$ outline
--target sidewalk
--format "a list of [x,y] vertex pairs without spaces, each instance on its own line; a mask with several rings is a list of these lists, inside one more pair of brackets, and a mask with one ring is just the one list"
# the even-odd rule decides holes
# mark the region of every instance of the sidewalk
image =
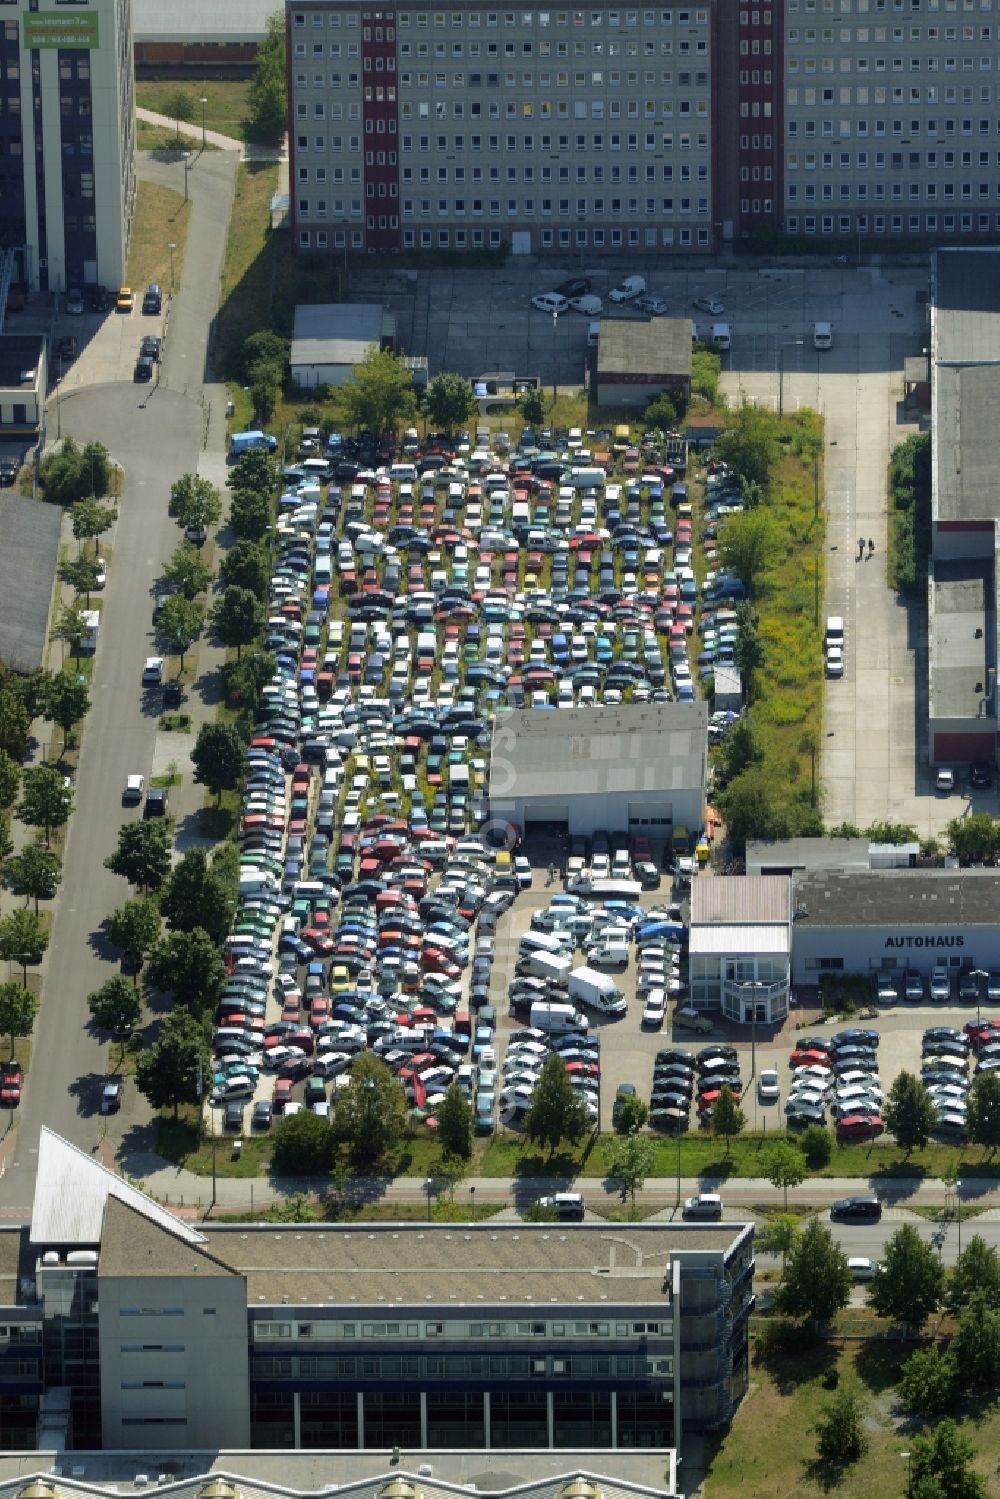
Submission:
[[[259,162],[276,161],[287,161],[287,138],[283,138],[279,147],[270,147],[248,142],[207,129],[204,133],[205,142],[220,150],[238,152],[244,160]],[[136,108],[136,116],[146,123],[170,130],[187,140],[201,144],[203,133],[200,125],[182,122],[178,123],[166,116],[143,108]]]

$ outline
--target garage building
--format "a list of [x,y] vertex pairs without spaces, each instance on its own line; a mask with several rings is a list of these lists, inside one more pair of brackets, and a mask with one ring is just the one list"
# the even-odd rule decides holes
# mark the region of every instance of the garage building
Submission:
[[371,348],[396,352],[396,321],[394,315],[379,304],[305,304],[296,307],[290,358],[291,379],[301,387],[311,389],[319,385],[340,386],[350,378],[354,367],[362,362]]
[[527,832],[544,827],[587,837],[596,831],[644,833],[653,840],[667,838],[676,824],[697,833],[704,823],[707,746],[707,708],[704,702],[639,704],[588,709],[530,710],[499,715],[494,724],[490,773],[490,813],[492,820],[508,822]]
[[654,397],[662,393],[682,395],[685,406],[690,397],[692,350],[690,319],[657,317],[647,321],[604,318],[601,324],[596,359],[596,393],[598,405],[611,407],[644,406]]
[[919,972],[926,977],[934,966],[946,966],[953,974],[963,969],[1000,969],[1000,874],[993,870],[932,870],[803,872],[794,879],[792,954],[792,982],[816,986],[825,975]]
[[781,1021],[788,1014],[791,932],[791,879],[782,875],[745,876],[734,878],[702,876],[692,882],[689,947],[690,998],[693,1006],[701,1010],[720,1010],[727,1018],[739,1024],[768,1025]]

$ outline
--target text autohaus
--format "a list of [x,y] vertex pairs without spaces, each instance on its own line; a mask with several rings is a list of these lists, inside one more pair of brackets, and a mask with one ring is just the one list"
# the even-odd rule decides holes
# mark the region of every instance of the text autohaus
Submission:
[[885,939],[884,945],[886,949],[923,948],[962,948],[964,944],[964,935],[947,935],[925,934],[923,935],[912,935],[890,936]]

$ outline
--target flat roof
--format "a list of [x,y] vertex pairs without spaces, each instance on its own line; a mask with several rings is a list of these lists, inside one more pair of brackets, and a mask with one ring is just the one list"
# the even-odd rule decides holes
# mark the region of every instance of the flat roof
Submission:
[[32,334],[0,334],[0,388],[15,390],[33,390],[38,382],[38,371],[43,359],[45,343],[45,336]]
[[257,42],[266,35],[268,19],[276,8],[273,0],[172,0],[168,6],[160,0],[133,0],[132,6],[134,42],[148,42]]
[[646,322],[630,319],[606,319],[601,323],[597,359],[597,377],[618,374],[690,377],[692,357],[691,320],[686,318],[655,317]]
[[42,665],[45,651],[52,586],[58,555],[62,511],[60,507],[17,494],[8,488],[0,495],[0,660],[17,672],[35,671]]
[[[703,700],[690,703],[652,703],[552,711],[543,709],[498,713],[494,724],[490,795],[521,798],[565,799],[568,795],[687,791],[700,791],[704,788],[707,754],[707,706]],[[494,771],[502,778],[503,790],[495,793],[491,784]]]
[[747,925],[753,923],[787,923],[790,915],[790,881],[786,875],[709,876],[701,876],[692,883],[690,911],[691,926],[706,923],[734,924]]
[[995,926],[1000,908],[1000,871],[968,869],[964,870],[891,870],[863,872],[828,871],[803,873],[794,877],[794,929],[816,927],[907,927],[919,933],[963,926]]
[[745,862],[748,875],[781,870],[852,868],[866,870],[870,868],[869,841],[865,838],[836,838],[805,837],[783,840],[751,840],[747,842]]
[[935,435],[934,454],[933,512],[935,520],[995,520],[1000,518],[1000,491],[995,482],[995,420],[1000,401],[1000,250],[991,247],[936,250],[932,264],[931,318],[932,424]]
[[790,927],[787,922],[779,924],[730,924],[690,926],[689,954],[709,956],[731,954],[767,953],[774,954],[788,953],[790,949]]
[[370,347],[380,347],[383,337],[395,337],[396,323],[394,315],[379,304],[303,304],[296,307],[290,357],[290,366],[341,364],[352,365],[361,363]]
[[993,558],[956,560],[934,560],[929,576],[928,640],[929,716],[932,720],[977,719],[990,700],[988,643],[996,638]]
[[665,1302],[669,1299],[668,1269],[673,1255],[686,1250],[729,1254],[745,1231],[745,1224],[525,1225],[487,1222],[479,1225],[407,1227],[389,1224],[278,1228],[273,1226],[204,1224],[210,1255],[246,1276],[248,1308],[274,1306],[286,1298],[292,1307],[324,1305],[347,1309],[407,1307],[416,1308],[513,1305],[556,1306]]
[[933,306],[937,319],[936,336],[932,354],[933,359],[966,363],[1000,359],[1000,247],[944,247],[935,252],[933,266]]

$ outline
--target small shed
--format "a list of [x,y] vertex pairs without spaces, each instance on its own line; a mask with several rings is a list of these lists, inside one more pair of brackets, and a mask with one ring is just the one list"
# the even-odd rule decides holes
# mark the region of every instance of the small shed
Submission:
[[596,359],[596,388],[598,404],[606,407],[642,406],[659,394],[676,392],[687,400],[690,396],[692,351],[690,319],[657,317],[646,321],[606,318],[601,322]]
[[361,363],[371,348],[396,351],[396,320],[394,315],[379,304],[305,304],[296,307],[290,358],[290,373],[294,382],[304,388],[313,388],[319,385],[340,386],[350,378],[353,367]]

